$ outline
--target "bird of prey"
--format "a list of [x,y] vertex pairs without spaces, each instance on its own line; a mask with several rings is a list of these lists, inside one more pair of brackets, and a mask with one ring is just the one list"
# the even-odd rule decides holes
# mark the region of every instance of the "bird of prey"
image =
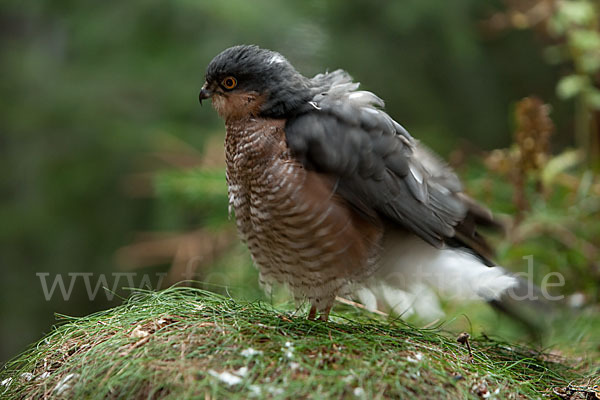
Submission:
[[299,73],[282,54],[252,45],[240,45],[223,50],[209,63],[199,96],[200,101],[211,98],[213,106],[226,124],[225,151],[230,213],[234,212],[240,237],[247,245],[259,273],[260,284],[268,290],[275,283],[287,285],[296,300],[310,302],[309,318],[327,320],[336,296],[353,296],[371,309],[386,307],[405,315],[414,312],[433,317],[441,314],[437,295],[496,301],[519,281],[489,260],[489,248],[477,229],[494,223],[490,212],[464,194],[460,180],[448,165],[415,139],[384,111],[384,102],[373,93],[361,90],[345,70],[338,70],[308,78]]

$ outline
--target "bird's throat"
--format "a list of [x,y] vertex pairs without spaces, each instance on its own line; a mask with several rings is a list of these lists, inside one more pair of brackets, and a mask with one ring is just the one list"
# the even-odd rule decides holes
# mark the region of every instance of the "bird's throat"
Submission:
[[225,147],[227,167],[229,171],[246,171],[250,173],[272,163],[276,159],[280,158],[288,153],[284,130],[285,120],[273,119],[254,118],[250,117],[248,118],[228,120],[226,124],[227,131],[225,141]]

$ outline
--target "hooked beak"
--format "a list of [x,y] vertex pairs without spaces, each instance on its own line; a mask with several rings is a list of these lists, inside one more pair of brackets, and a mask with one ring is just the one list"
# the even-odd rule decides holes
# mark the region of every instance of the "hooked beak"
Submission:
[[207,83],[205,83],[201,89],[200,93],[199,94],[199,99],[200,105],[202,105],[202,101],[212,97],[213,93],[212,91],[207,88]]

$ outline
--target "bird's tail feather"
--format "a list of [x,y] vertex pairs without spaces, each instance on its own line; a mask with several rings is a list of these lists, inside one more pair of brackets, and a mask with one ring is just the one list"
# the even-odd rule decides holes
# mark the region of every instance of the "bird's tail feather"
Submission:
[[511,289],[519,287],[519,280],[500,266],[489,267],[474,255],[466,251],[451,248],[437,249],[415,236],[398,233],[385,239],[382,257],[376,273],[363,285],[355,290],[355,295],[368,309],[391,309],[395,314],[408,315],[415,313],[427,319],[439,318],[443,313],[439,304],[438,296],[451,300],[483,300],[499,305]]
[[532,283],[524,279],[517,278],[517,284],[498,298],[490,300],[489,303],[494,309],[510,317],[524,326],[534,337],[538,337],[540,333],[548,329],[552,320],[556,317],[555,312],[560,309],[556,307],[547,300],[539,288]]

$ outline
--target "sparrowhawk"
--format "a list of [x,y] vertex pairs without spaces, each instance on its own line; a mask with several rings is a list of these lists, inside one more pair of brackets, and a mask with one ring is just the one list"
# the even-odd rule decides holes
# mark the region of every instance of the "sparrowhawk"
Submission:
[[487,244],[478,231],[481,226],[494,224],[491,213],[464,194],[460,180],[449,166],[415,139],[383,110],[384,102],[373,93],[357,89],[359,85],[342,69],[309,78],[303,76],[279,53],[255,46],[243,45],[226,49],[209,62],[199,100],[209,99],[226,124],[225,148],[229,206],[234,213],[239,234],[248,247],[259,274],[260,283],[268,288],[274,283],[287,285],[297,301],[310,302],[309,318],[315,318],[317,311],[325,321],[337,295],[353,295],[370,308],[388,306],[400,313],[413,312],[434,315],[440,312],[436,297],[438,293],[465,298],[480,298],[492,301],[517,284],[517,279],[489,261]]

